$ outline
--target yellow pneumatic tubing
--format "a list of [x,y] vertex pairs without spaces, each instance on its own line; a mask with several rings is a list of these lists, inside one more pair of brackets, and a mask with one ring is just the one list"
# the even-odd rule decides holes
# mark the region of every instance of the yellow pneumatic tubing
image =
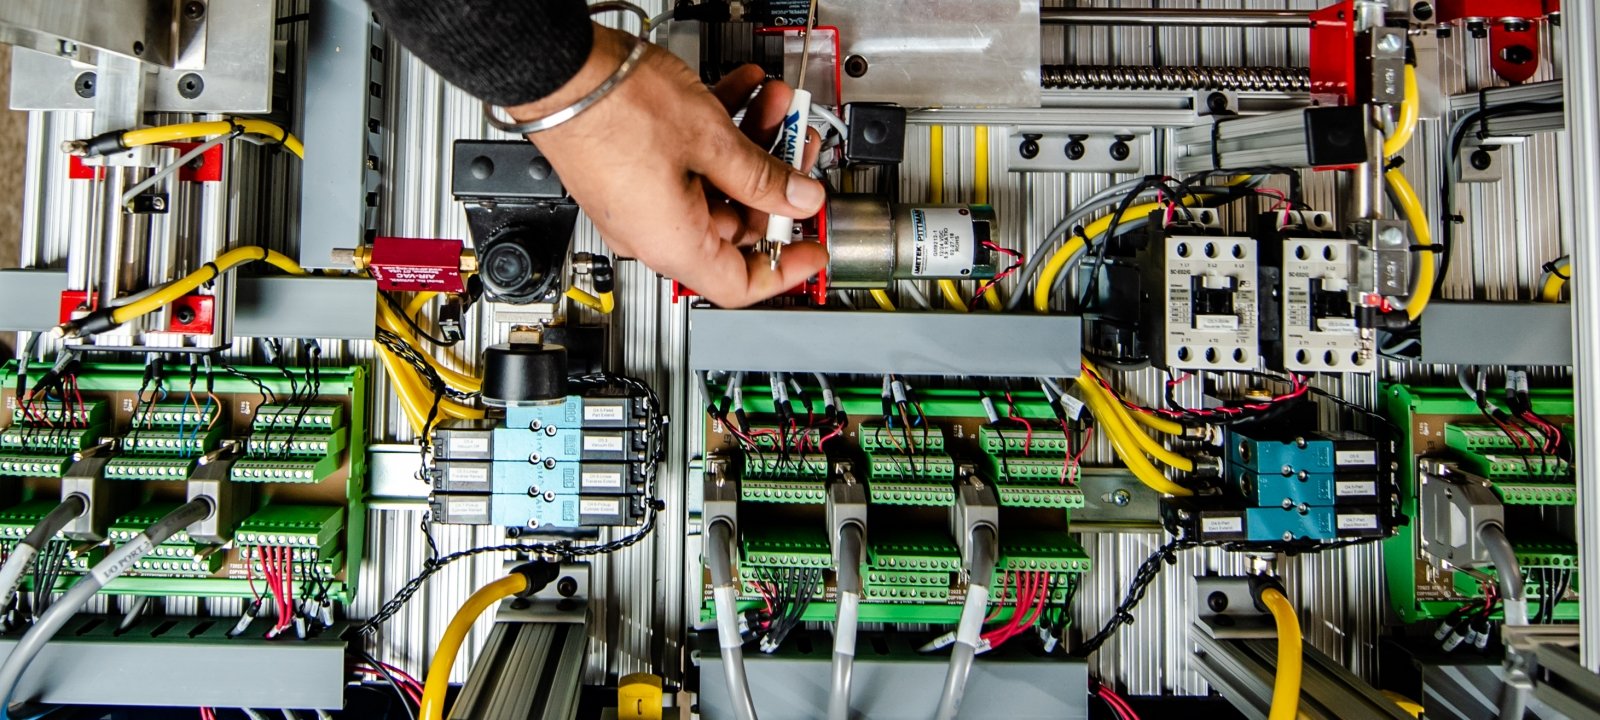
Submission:
[[[1568,279],[1562,275],[1552,271],[1541,288],[1540,296],[1542,301],[1552,303],[1559,302],[1561,293]],[[1558,266],[1557,269],[1570,273],[1570,264],[1564,269]]]
[[953,280],[945,279],[940,279],[936,284],[941,294],[949,307],[963,313],[969,312],[969,309],[961,295],[958,288]]
[[1276,622],[1278,647],[1276,676],[1268,720],[1296,720],[1299,714],[1301,688],[1303,640],[1300,626],[1294,607],[1281,592],[1273,588],[1267,588],[1261,592],[1261,599]]
[[1400,108],[1400,114],[1394,134],[1384,141],[1384,154],[1391,157],[1399,153],[1411,140],[1417,127],[1420,115],[1420,104],[1418,100],[1418,87],[1415,66],[1407,64],[1404,70],[1404,95]]
[[1110,418],[1095,416],[1101,420],[1102,429],[1121,435],[1123,439],[1150,457],[1183,472],[1191,472],[1195,469],[1193,460],[1170,450],[1146,434],[1143,430],[1136,426],[1130,417],[1133,413],[1125,408],[1101,386],[1091,376],[1088,383]]
[[[1385,180],[1411,226],[1419,246],[1432,246],[1431,227],[1415,191],[1399,169],[1391,169],[1384,174]],[[1406,308],[1408,316],[1413,322],[1422,314],[1431,299],[1436,273],[1433,250],[1420,250],[1416,286]]]
[[130,130],[122,133],[121,143],[129,148],[199,138],[206,138],[229,134],[237,127],[250,134],[261,135],[280,142],[285,148],[298,157],[304,158],[304,149],[300,140],[276,124],[267,121],[248,118],[233,118],[225,121],[216,121],[183,123]]
[[463,392],[477,392],[481,390],[482,383],[481,379],[470,376],[442,365],[434,358],[419,347],[409,326],[385,303],[378,303],[378,322],[379,326],[395,334],[418,352],[449,386]]
[[886,291],[881,289],[874,289],[869,291],[870,295],[877,304],[881,310],[892,312],[896,309]]
[[445,631],[437,648],[427,674],[420,709],[419,720],[442,720],[451,671],[460,648],[479,615],[503,599],[525,591],[528,586],[527,578],[520,574],[511,574],[482,587],[471,595],[454,616]]
[[1092,415],[1103,419],[1102,426],[1117,455],[1138,479],[1156,492],[1177,496],[1188,496],[1194,494],[1190,490],[1170,481],[1119,432],[1114,429],[1117,425],[1113,412],[1106,407],[1104,397],[1095,391],[1093,380],[1081,375],[1077,381]]
[[275,251],[255,246],[246,246],[227,251],[200,269],[170,283],[142,299],[115,308],[111,313],[112,322],[122,324],[165,306],[186,295],[225,272],[248,262],[263,261],[293,275],[307,275],[306,271],[293,260]]

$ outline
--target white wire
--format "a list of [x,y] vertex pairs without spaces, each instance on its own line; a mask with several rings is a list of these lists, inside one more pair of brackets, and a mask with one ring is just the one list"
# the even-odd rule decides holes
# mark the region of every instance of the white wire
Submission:
[[843,120],[826,106],[818,103],[813,103],[811,107],[811,112],[813,116],[817,116],[822,118],[839,133],[841,137],[848,137],[848,127]]
[[158,170],[148,178],[125,191],[121,199],[121,203],[124,208],[129,208],[131,201],[142,193],[185,166],[209,150],[222,144],[233,138],[237,134],[231,133],[218,136],[197,146],[182,155],[174,162],[165,166]]

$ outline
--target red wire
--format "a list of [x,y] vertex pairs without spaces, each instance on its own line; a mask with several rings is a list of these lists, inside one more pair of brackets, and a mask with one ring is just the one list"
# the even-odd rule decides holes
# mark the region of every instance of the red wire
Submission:
[[254,572],[253,570],[254,562],[247,549],[245,553],[246,579],[255,601],[259,602],[261,597],[255,586],[254,579]]
[[1032,424],[1017,412],[1016,405],[1011,392],[1007,391],[1005,395],[1008,405],[1008,418],[1016,421],[1022,424],[1025,428],[1026,433],[1025,438],[1024,456],[1031,456],[1031,446],[1033,434]]
[[[396,687],[416,704],[420,704],[421,700],[421,694],[408,683],[404,682],[397,682]],[[363,666],[355,668],[357,673],[380,679],[387,680],[383,673],[375,669]],[[396,670],[390,669],[390,673],[394,674]],[[396,680],[401,680],[397,676]],[[385,666],[386,669],[391,666]]]
[[1002,581],[998,586],[998,593],[990,599],[996,604],[995,609],[984,619],[982,624],[987,624],[993,621],[1003,610],[1005,593],[1010,577],[1010,571],[1003,571]]
[[1102,684],[1100,688],[1101,697],[1116,711],[1120,717],[1126,720],[1138,720],[1138,715],[1133,710],[1126,700],[1119,695]]

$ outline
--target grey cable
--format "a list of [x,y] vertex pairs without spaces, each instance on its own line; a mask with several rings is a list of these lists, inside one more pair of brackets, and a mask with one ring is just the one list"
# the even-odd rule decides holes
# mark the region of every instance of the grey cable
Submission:
[[850,522],[840,528],[838,541],[839,555],[836,578],[837,602],[831,688],[828,709],[828,720],[849,720],[852,677],[858,622],[857,609],[862,588],[860,569],[862,560],[862,529],[858,523]]
[[[1104,206],[1120,198],[1141,183],[1140,178],[1115,184],[1100,191],[1081,202],[1046,235],[1044,240],[1031,254],[1017,278],[1016,288],[1025,288],[1042,267],[1053,251],[1053,247],[1066,239],[1066,234],[1078,223]],[[1013,310],[1021,306],[1026,292],[1013,292],[1006,302],[1006,309]]]
[[1513,548],[1500,524],[1489,521],[1478,528],[1478,537],[1485,546],[1496,571],[1503,598],[1505,623],[1508,627],[1528,625],[1527,604],[1523,584],[1523,574]]
[[[953,720],[957,716],[976,652],[976,640],[981,631],[983,618],[987,607],[987,588],[994,572],[997,550],[997,539],[992,527],[980,526],[972,530],[972,550],[968,584],[968,602],[964,605],[957,635],[935,716],[936,720]],[[983,602],[973,602],[975,589],[984,598]]]
[[7,605],[34,557],[64,526],[87,511],[88,503],[83,494],[73,493],[66,498],[35,525],[18,544],[0,568],[0,609]]
[[0,700],[9,708],[12,696],[22,676],[43,648],[64,626],[106,583],[122,574],[152,550],[178,532],[212,515],[216,506],[210,498],[201,497],[190,501],[165,516],[133,539],[110,552],[44,613],[16,644],[0,668]]
[[730,699],[734,706],[734,717],[738,720],[756,720],[757,716],[745,667],[741,640],[737,628],[737,617],[728,617],[734,612],[737,593],[733,580],[734,552],[731,527],[725,522],[717,521],[707,531],[706,563],[711,572],[722,661]]
[[178,157],[174,162],[163,167],[149,177],[125,191],[121,199],[121,205],[126,208],[133,198],[190,163],[206,152],[236,137],[239,133],[228,133],[214,138],[195,147]]
[[917,283],[913,281],[901,284],[901,288],[921,310],[931,310],[932,306],[928,298],[923,292]]
[[266,717],[257,711],[249,708],[241,708],[241,711],[251,720],[267,720]]

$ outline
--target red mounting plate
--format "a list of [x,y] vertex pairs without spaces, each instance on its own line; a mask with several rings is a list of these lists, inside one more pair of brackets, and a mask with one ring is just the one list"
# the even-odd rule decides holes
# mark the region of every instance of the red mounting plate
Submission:
[[215,297],[195,294],[178,298],[171,304],[168,314],[169,322],[166,331],[190,335],[210,335],[214,330]]

